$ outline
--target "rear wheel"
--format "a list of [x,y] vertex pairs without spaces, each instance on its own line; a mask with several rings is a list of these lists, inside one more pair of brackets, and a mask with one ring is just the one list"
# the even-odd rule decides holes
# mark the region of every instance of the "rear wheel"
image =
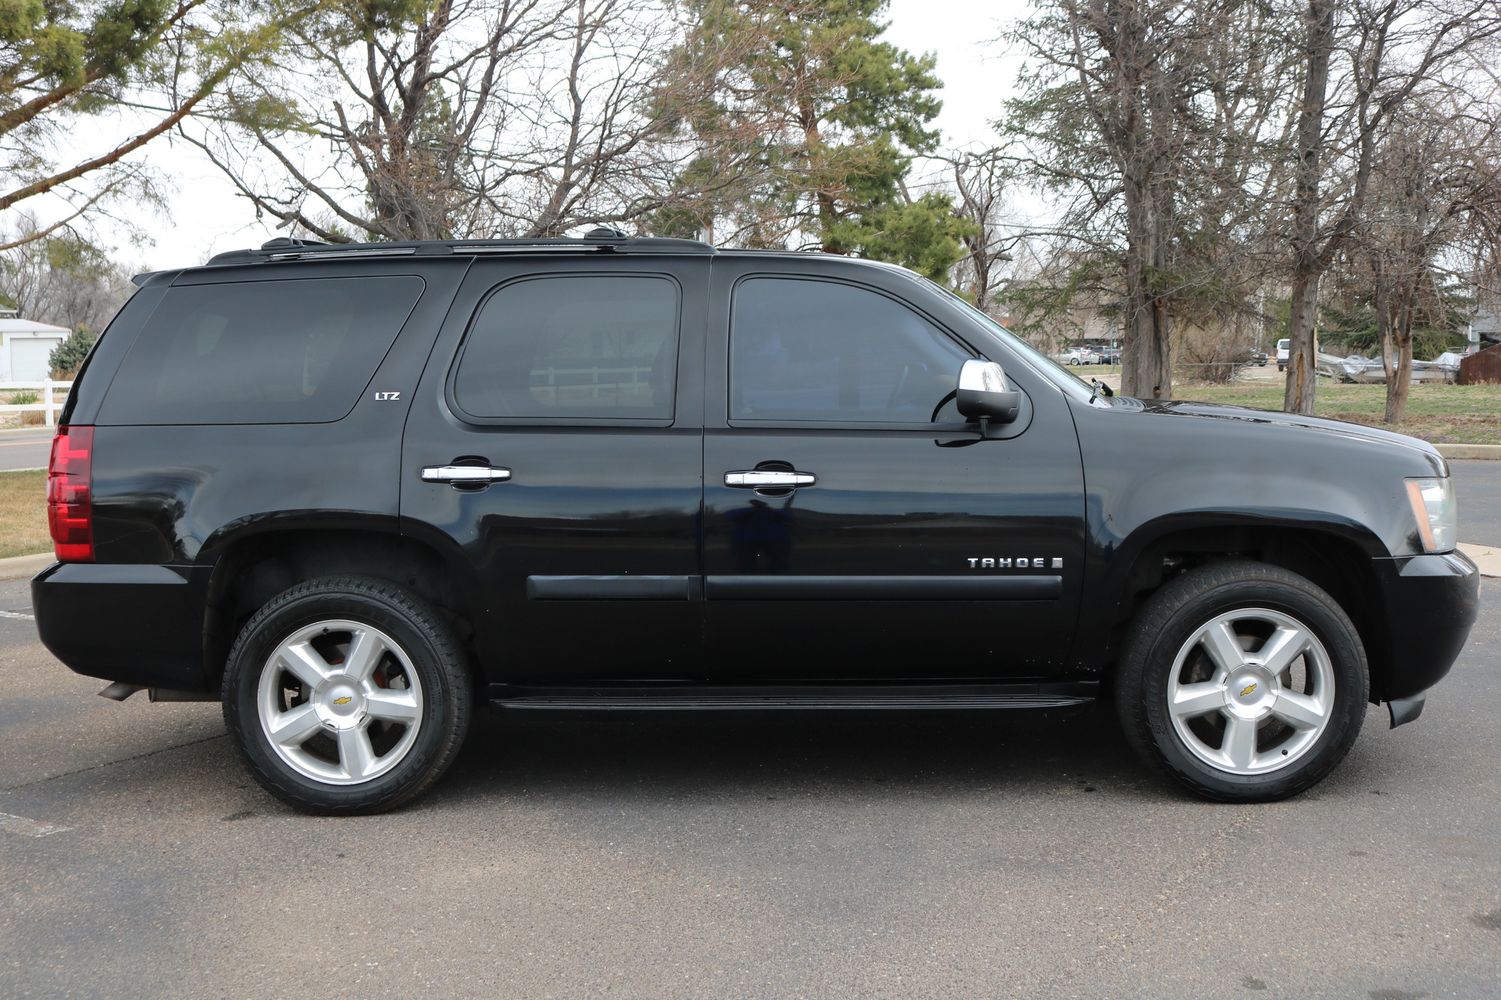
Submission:
[[374,812],[395,807],[424,791],[447,769],[463,740],[471,710],[470,685],[462,653],[438,615],[415,595],[393,584],[370,578],[348,577],[311,580],[278,595],[248,621],[230,654],[224,680],[224,714],[251,773],[272,793],[304,811],[333,813]]
[[1118,707],[1126,734],[1138,751],[1196,794],[1221,801],[1265,801],[1298,794],[1326,776],[1344,756],[1360,731],[1368,695],[1368,669],[1359,636],[1350,620],[1330,596],[1307,579],[1279,568],[1252,562],[1226,562],[1191,571],[1165,585],[1142,609],[1123,652],[1118,674]]

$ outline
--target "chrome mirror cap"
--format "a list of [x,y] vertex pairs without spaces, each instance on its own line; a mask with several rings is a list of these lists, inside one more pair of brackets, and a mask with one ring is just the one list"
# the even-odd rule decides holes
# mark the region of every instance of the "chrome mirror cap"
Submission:
[[1010,388],[1001,365],[995,362],[973,359],[964,362],[959,374],[956,395],[956,404],[961,414],[969,419],[987,419],[1009,424],[1016,419],[1020,411],[1022,393]]

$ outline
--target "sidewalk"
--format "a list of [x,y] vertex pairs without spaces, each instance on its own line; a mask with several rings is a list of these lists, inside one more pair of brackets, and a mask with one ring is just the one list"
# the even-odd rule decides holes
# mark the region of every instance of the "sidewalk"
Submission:
[[1478,565],[1483,576],[1492,577],[1501,577],[1501,547],[1466,543],[1460,543],[1458,548]]

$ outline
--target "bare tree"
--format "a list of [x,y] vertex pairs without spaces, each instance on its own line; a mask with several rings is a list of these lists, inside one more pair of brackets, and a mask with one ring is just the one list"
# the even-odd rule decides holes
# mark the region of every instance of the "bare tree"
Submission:
[[1420,324],[1440,329],[1450,325],[1452,308],[1444,289],[1449,263],[1460,264],[1464,273],[1495,257],[1501,246],[1501,125],[1495,100],[1477,100],[1467,91],[1458,91],[1416,100],[1390,119],[1372,163],[1367,214],[1349,238],[1346,254],[1368,291],[1386,380],[1386,422],[1401,421],[1411,385],[1415,330]]
[[950,170],[956,213],[970,224],[969,232],[962,239],[966,255],[956,265],[956,287],[970,295],[978,309],[989,310],[1003,265],[1011,259],[1011,252],[1019,241],[1014,228],[1008,225],[1010,213],[1009,194],[1012,183],[1012,162],[1001,152],[993,149],[963,152],[940,158]]
[[1030,174],[1062,204],[1056,224],[1038,233],[1070,246],[1062,256],[1077,263],[1077,276],[1060,285],[1068,294],[1087,287],[1118,302],[1124,340],[1123,391],[1158,399],[1170,394],[1174,320],[1241,313],[1257,298],[1259,273],[1244,264],[1264,241],[1266,225],[1252,204],[1276,186],[1280,167],[1262,154],[1281,119],[1270,112],[1282,98],[1287,62],[1278,46],[1282,26],[1261,5],[1231,0],[1060,0],[1022,23],[1010,36],[1028,57],[1020,99],[1010,103],[1001,125],[1020,173]]
[[[56,233],[50,236],[21,242],[0,259],[0,297],[25,318],[96,333],[102,329],[131,293],[130,272],[96,246],[70,234]],[[15,233],[34,232],[44,227],[34,218],[22,212],[7,236],[14,241]]]
[[237,74],[213,110],[214,128],[185,130],[256,207],[282,224],[328,241],[554,234],[587,221],[632,222],[664,204],[675,172],[676,152],[657,141],[668,129],[652,91],[658,51],[668,47],[674,28],[664,9],[653,0],[439,0],[389,20],[378,6],[336,7],[298,28],[293,49],[303,56],[275,69],[251,67]]
[[1344,6],[1332,0],[1308,0],[1302,33],[1303,95],[1298,111],[1294,152],[1297,167],[1291,199],[1291,309],[1289,325],[1290,352],[1284,409],[1311,414],[1315,395],[1314,350],[1319,281],[1362,222],[1381,141],[1391,120],[1415,99],[1446,86],[1445,77],[1460,56],[1501,32],[1501,8],[1492,0],[1363,0]]

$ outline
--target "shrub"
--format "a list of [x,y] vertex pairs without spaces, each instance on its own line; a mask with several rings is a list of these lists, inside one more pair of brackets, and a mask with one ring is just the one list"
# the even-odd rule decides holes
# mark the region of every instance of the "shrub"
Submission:
[[[25,405],[38,403],[42,401],[41,393],[33,390],[18,390],[9,394],[9,403],[19,405]],[[45,422],[45,414],[40,411],[27,411],[18,414],[20,425],[25,426],[39,425]]]
[[1185,324],[1176,331],[1174,347],[1175,377],[1177,381],[1208,383],[1225,383],[1231,379],[1239,362],[1243,361],[1246,350],[1233,331],[1220,328],[1210,330]]
[[92,332],[81,328],[73,333],[49,354],[49,367],[55,379],[67,380],[75,376],[97,338]]

